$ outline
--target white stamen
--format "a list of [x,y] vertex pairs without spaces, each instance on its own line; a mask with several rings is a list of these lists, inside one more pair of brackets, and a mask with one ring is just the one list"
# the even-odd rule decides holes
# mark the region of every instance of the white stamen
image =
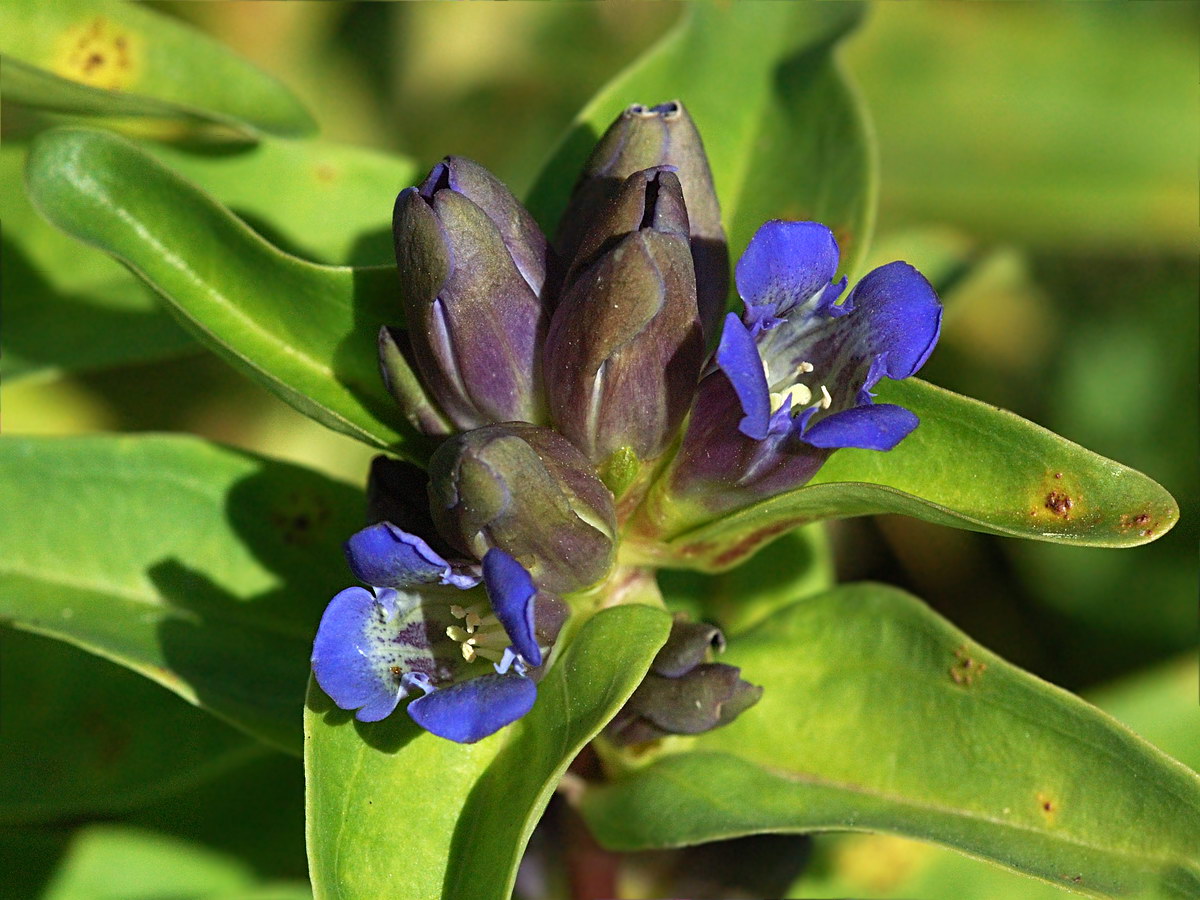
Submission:
[[823,409],[829,409],[832,404],[832,398],[826,386],[823,383],[820,387],[822,398],[820,404]]

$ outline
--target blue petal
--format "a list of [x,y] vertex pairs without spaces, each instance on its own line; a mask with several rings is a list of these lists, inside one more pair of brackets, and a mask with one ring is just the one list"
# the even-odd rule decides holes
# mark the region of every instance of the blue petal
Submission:
[[474,743],[527,714],[536,700],[536,686],[529,678],[516,674],[487,674],[429,694],[411,702],[408,707],[409,714],[417,724],[436,735],[460,743]]
[[[917,427],[919,420],[915,414],[900,406],[888,404],[858,406],[827,415],[799,435],[802,441],[819,448],[842,448],[853,447],[883,451],[890,450]],[[802,427],[809,417],[802,417],[798,422]]]
[[336,595],[325,610],[314,643],[312,662],[313,671],[319,685],[341,709],[358,710],[357,717],[362,721],[376,721],[390,714],[408,690],[403,678],[393,673],[391,666],[401,663],[399,652],[387,648],[390,610],[366,589],[352,586]]
[[763,322],[762,327],[773,328],[772,319],[785,316],[794,307],[803,303],[829,285],[837,269],[840,253],[832,233],[826,226],[813,222],[787,222],[775,220],[767,222],[758,229],[736,266],[736,281],[739,294],[746,304],[746,321],[751,324]]
[[382,522],[357,532],[346,542],[345,551],[349,565],[355,576],[364,582],[373,586],[398,588],[419,584],[439,583],[465,589],[478,585],[479,577],[454,572],[450,564],[431,548],[422,538],[404,531],[388,522]]
[[764,440],[768,433],[771,416],[769,390],[760,355],[755,342],[736,314],[728,313],[716,355],[716,361],[729,380],[740,402],[745,415],[739,424],[739,430],[748,437],[757,440]]
[[935,291],[926,279],[911,265],[898,261],[878,268],[867,274],[851,292],[846,305],[853,304],[854,316],[849,321],[854,329],[861,333],[857,341],[870,349],[870,355],[879,361],[872,367],[872,378],[866,385],[867,390],[883,375],[898,380],[911,376],[924,364],[936,344],[940,331],[942,308]]
[[485,555],[483,561],[483,575],[485,587],[495,614],[505,629],[516,651],[530,665],[535,667],[541,665],[542,655],[536,639],[535,628],[535,599],[537,590],[529,573],[517,560],[503,550],[492,548]]

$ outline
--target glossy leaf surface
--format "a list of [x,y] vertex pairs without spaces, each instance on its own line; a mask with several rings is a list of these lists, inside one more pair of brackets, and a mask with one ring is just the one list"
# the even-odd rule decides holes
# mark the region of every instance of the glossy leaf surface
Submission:
[[833,228],[841,245],[844,265],[849,270],[869,240],[875,186],[872,155],[867,142],[865,116],[832,54],[836,41],[856,22],[861,10],[845,5],[770,3],[766,4],[696,4],[686,8],[680,22],[658,44],[610,82],[584,108],[545,167],[529,198],[529,208],[551,234],[580,168],[596,140],[623,109],[633,103],[655,104],[676,98],[684,102],[702,134],[734,260],[760,224],[770,218],[817,219]]
[[334,429],[380,447],[398,445],[410,433],[379,377],[376,344],[380,323],[402,321],[394,267],[350,269],[313,264],[278,250],[194,185],[169,170],[127,140],[99,131],[67,129],[39,135],[30,156],[27,174],[32,200],[45,216],[72,235],[117,257],[160,293],[199,340],[304,413]]
[[365,726],[335,707],[319,689],[311,686],[306,720],[310,866],[316,897],[381,897],[403,884],[405,896],[479,900],[509,897],[522,851],[551,793],[570,761],[615,713],[637,686],[669,630],[669,617],[660,610],[634,604],[600,612],[583,625],[540,682],[535,708],[516,724],[474,745],[458,745],[419,730],[402,710],[383,722]]
[[763,700],[730,725],[697,738],[691,753],[671,754],[585,798],[584,811],[595,832],[611,847],[628,850],[688,844],[753,832],[858,829],[890,832],[942,843],[1055,883],[1067,879],[1074,889],[1096,895],[1126,894],[1151,886],[1182,896],[1200,887],[1200,778],[1088,704],[1010,665],[974,643],[914,598],[888,587],[866,584],[846,587],[800,602],[732,641],[723,661],[742,667],[743,676],[764,686]]
[[280,134],[304,134],[315,130],[315,123],[297,99],[275,79],[240,58],[215,40],[176,21],[139,5],[100,0],[57,0],[51,4],[30,0],[14,0],[0,7],[0,63],[3,67],[4,95],[25,105],[82,114],[206,120],[246,130]]
[[[1030,878],[960,853],[892,835],[820,835],[815,841],[813,858],[806,874],[795,883],[788,895],[810,898],[921,898],[925,900],[989,900],[1000,897],[1019,897],[1025,900],[1065,900],[1074,894],[1074,875],[1057,885]],[[1194,769],[1200,762],[1200,718],[1196,714],[1198,665],[1194,656],[1177,660],[1087,694],[1090,702]]]
[[211,900],[298,900],[312,896],[304,885],[296,883],[266,884],[256,877],[250,867],[242,860],[189,841],[119,824],[101,824],[88,826],[75,835],[68,854],[62,861],[42,896],[46,900],[160,900],[164,898],[207,898]]
[[22,180],[27,147],[7,142],[0,149],[0,218],[3,222],[4,296],[5,326],[0,334],[0,376],[7,380],[95,369],[127,362],[146,362],[198,349],[188,334],[161,307],[151,291],[104,253],[85,246],[46,222],[28,202]]
[[416,166],[411,160],[345,144],[324,141],[266,138],[252,144],[145,144],[145,149],[153,156],[213,196],[278,247],[313,262],[342,265],[393,266],[395,261],[391,229],[392,206],[396,194],[419,178]]
[[0,441],[0,505],[11,512],[0,523],[0,617],[14,626],[65,640],[129,667],[272,744],[296,753],[311,641],[322,609],[336,591],[352,582],[340,550],[341,541],[361,524],[365,500],[358,490],[303,469],[185,437],[126,436],[51,439],[7,437]]
[[673,539],[673,551],[703,569],[707,560],[738,539],[749,552],[788,526],[823,518],[886,513],[903,513],[938,524],[1015,537],[1099,547],[1128,547],[1149,542],[1169,530],[1178,519],[1178,506],[1168,492],[1146,476],[1092,452],[1011,413],[915,379],[899,382],[883,381],[878,387],[879,401],[897,403],[917,413],[922,424],[891,452],[846,449],[836,452],[808,485],[762,502]]

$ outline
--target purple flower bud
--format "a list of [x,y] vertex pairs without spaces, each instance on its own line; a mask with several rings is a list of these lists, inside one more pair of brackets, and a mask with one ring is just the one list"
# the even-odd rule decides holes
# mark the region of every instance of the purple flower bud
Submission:
[[430,462],[430,508],[436,527],[446,541],[462,553],[482,559],[490,548],[499,548],[514,557],[529,571],[540,589],[561,595],[590,586],[606,576],[613,562],[616,526],[612,495],[593,473],[590,463],[570,442],[552,430],[517,422],[480,428],[451,438],[436,451]]
[[[508,420],[542,421],[544,406],[539,375],[539,353],[549,320],[540,297],[546,274],[548,247],[536,224],[508,189],[484,168],[462,157],[449,157],[437,165],[419,188],[408,188],[398,196],[394,210],[393,229],[412,358],[425,386],[437,401],[445,419],[460,430]],[[406,357],[394,341],[381,347],[381,360],[389,385],[419,427],[436,427],[439,421],[410,397],[400,364]]]
[[722,652],[725,646],[724,636],[716,626],[690,622],[684,617],[677,617],[667,641],[657,654],[644,681],[606,728],[606,734],[613,743],[625,745],[650,741],[672,734],[698,734],[729,723],[761,698],[762,688],[741,679],[739,667],[707,662],[710,652]]
[[651,107],[636,104],[627,108],[602,136],[583,169],[561,223],[555,244],[561,259],[568,263],[574,259],[596,216],[602,212],[631,174],[649,168],[668,165],[677,171],[688,213],[690,244],[696,278],[701,319],[706,334],[715,333],[724,310],[729,283],[728,249],[710,168],[698,130],[681,102],[674,101]]
[[696,302],[694,274],[688,243],[688,221],[679,180],[673,172],[659,168],[633,173],[579,242],[579,250],[569,272],[567,286],[554,313],[544,352],[545,378],[553,421],[594,463],[603,464],[619,451],[644,460],[656,458],[670,443],[692,400],[705,351]]

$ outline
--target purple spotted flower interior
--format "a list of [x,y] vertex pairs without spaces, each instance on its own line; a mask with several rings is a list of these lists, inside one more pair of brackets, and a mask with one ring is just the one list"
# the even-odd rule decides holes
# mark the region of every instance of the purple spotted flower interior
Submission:
[[532,707],[537,689],[528,672],[543,662],[534,622],[537,591],[528,573],[503,550],[490,549],[480,566],[450,564],[421,539],[384,522],[358,532],[346,545],[351,569],[372,587],[351,587],[338,594],[329,605],[320,624],[312,658],[313,672],[322,689],[342,708],[356,711],[358,720],[371,723],[389,716],[403,698],[421,692],[407,707],[409,716],[426,730],[458,742],[474,742],[523,716]]

